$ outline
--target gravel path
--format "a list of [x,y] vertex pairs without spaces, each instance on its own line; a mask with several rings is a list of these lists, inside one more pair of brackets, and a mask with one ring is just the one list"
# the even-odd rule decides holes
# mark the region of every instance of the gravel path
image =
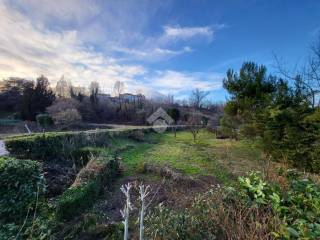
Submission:
[[5,149],[5,145],[3,140],[0,140],[0,156],[2,156],[8,154],[7,150]]

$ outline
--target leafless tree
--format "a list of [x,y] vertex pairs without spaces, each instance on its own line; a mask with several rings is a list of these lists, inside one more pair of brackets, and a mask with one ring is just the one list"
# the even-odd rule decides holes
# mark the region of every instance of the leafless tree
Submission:
[[114,90],[113,88],[114,94],[117,98],[118,97],[119,106],[119,110],[123,109],[122,108],[122,102],[121,95],[123,94],[124,88],[124,83],[120,81],[116,81],[114,85]]
[[193,137],[194,142],[195,142],[199,133],[201,127],[202,122],[201,121],[201,114],[195,111],[192,111],[189,116],[187,122],[188,128],[191,133]]
[[278,71],[279,74],[286,79],[293,81],[294,81],[298,78],[303,85],[307,88],[310,94],[312,107],[315,107],[315,102],[316,96],[319,92],[318,88],[314,83],[314,82],[310,77],[309,68],[307,67],[301,67],[299,68],[296,66],[294,71],[289,71],[288,69],[283,62],[278,56],[274,55],[274,57],[276,64],[275,66]]
[[66,98],[70,97],[70,89],[72,86],[71,82],[66,80],[64,77],[63,75],[57,83],[55,89],[55,91],[58,97],[62,98]]
[[203,105],[204,101],[208,95],[210,93],[206,91],[202,91],[198,88],[193,91],[192,92],[190,99],[189,98],[190,104],[191,106],[197,109],[201,109]]
[[320,36],[319,34],[317,41],[312,44],[310,48],[310,54],[307,67],[307,74],[309,81],[315,92],[315,94],[319,94],[320,92]]

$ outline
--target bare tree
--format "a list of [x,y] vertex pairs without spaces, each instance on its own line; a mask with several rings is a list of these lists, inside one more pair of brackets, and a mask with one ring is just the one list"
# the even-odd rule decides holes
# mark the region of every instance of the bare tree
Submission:
[[124,83],[120,81],[116,81],[114,85],[114,90],[113,88],[114,94],[117,98],[118,97],[119,106],[119,110],[123,109],[122,108],[122,101],[121,96],[124,90]]
[[89,87],[90,95],[90,99],[92,103],[97,104],[98,102],[98,95],[100,90],[99,90],[100,88],[99,83],[95,81],[92,81]]
[[307,70],[307,74],[309,81],[314,89],[315,95],[320,93],[320,35],[319,35],[317,40],[310,48],[310,54],[308,62]]
[[[315,106],[315,102],[316,96],[319,92],[318,88],[319,87],[315,86],[314,81],[310,78],[310,74],[308,68],[304,67],[300,68],[300,70],[296,70],[292,72],[287,69],[285,65],[281,59],[275,55],[274,56],[275,60],[277,69],[279,74],[283,76],[284,78],[293,81],[297,81],[295,80],[299,79],[300,83],[308,89],[310,95],[312,107],[314,108]],[[294,68],[297,69],[297,66]]]
[[199,133],[200,129],[202,126],[201,118],[201,114],[197,113],[196,111],[192,111],[189,116],[187,122],[189,131],[190,131],[193,137],[194,142],[195,142]]
[[192,92],[191,96],[189,100],[190,101],[190,105],[196,109],[201,109],[203,105],[204,101],[208,95],[210,93],[206,91],[202,91],[198,88],[193,91]]
[[55,91],[58,97],[62,98],[66,98],[70,97],[70,89],[72,86],[71,82],[66,80],[63,75],[62,76],[58,82],[57,83],[55,89]]

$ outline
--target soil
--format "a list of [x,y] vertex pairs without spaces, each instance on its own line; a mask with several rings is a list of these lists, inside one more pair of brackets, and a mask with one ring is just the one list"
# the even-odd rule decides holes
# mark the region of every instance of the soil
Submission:
[[63,166],[60,164],[48,163],[44,163],[43,170],[47,188],[46,189],[46,197],[51,198],[55,197],[61,194],[70,186],[71,186],[75,179],[77,174],[78,170],[68,166]]
[[[113,184],[111,189],[106,188],[103,200],[97,204],[96,208],[97,212],[101,212],[106,213],[105,224],[109,223],[120,222],[122,219],[120,212],[125,204],[125,198],[123,193],[121,192],[120,187],[130,182],[133,186],[131,193],[131,200],[134,206],[139,207],[139,184],[142,183],[146,186],[150,186],[150,192],[148,201],[151,201],[149,208],[150,209],[162,203],[166,206],[175,209],[182,209],[190,206],[194,198],[197,194],[202,193],[219,184],[215,178],[210,176],[201,177],[193,180],[188,179],[185,183],[181,180],[174,180],[167,178],[162,179],[156,176],[149,174],[144,174],[146,175],[125,177],[117,181]],[[133,211],[133,216],[138,212]]]

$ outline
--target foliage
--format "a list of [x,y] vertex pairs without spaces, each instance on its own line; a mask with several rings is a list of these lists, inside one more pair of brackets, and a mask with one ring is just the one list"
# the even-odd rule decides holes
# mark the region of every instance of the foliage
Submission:
[[68,109],[64,111],[62,111],[58,113],[54,116],[55,123],[59,125],[66,125],[74,123],[79,122],[82,120],[81,116],[78,111],[77,109]]
[[310,180],[301,178],[295,171],[288,171],[286,174],[289,184],[288,189],[282,189],[277,185],[272,185],[264,181],[257,172],[252,172],[248,176],[239,178],[238,186],[212,190],[195,198],[193,205],[185,210],[175,211],[161,205],[149,214],[146,220],[146,235],[152,239],[319,239],[320,235],[320,187]]
[[168,115],[174,120],[175,124],[177,123],[180,117],[180,112],[178,108],[171,108],[167,110]]
[[252,173],[247,177],[243,177],[239,178],[240,186],[240,194],[241,198],[251,205],[253,204],[257,204],[261,207],[263,205],[271,205],[274,215],[280,219],[282,223],[278,231],[274,232],[274,237],[282,239],[318,239],[320,236],[320,187],[310,180],[302,178],[295,172],[289,171],[287,175],[289,183],[289,189],[281,190],[266,183],[259,177],[257,173]]
[[82,147],[84,148],[79,148],[72,151],[71,153],[71,157],[74,161],[74,163],[78,166],[84,166],[89,162],[90,158],[96,156],[96,157],[100,156],[103,152],[104,150],[103,148],[91,147]]
[[39,114],[36,116],[36,120],[39,126],[41,126],[43,128],[47,128],[53,125],[54,123],[51,117],[47,114]]
[[55,99],[55,95],[49,87],[49,83],[48,79],[43,76],[41,76],[36,80],[36,84],[35,85],[32,81],[30,84],[26,85],[23,91],[21,115],[23,119],[30,120],[35,120],[37,114],[39,114],[45,112],[46,108],[52,104]]
[[30,208],[33,209],[37,194],[41,194],[44,190],[44,180],[42,175],[41,168],[40,164],[34,161],[28,160],[19,160],[12,158],[4,157],[0,157],[0,193],[1,197],[0,202],[0,222],[3,221],[7,222],[12,221],[20,220],[24,218]]
[[273,226],[273,220],[269,210],[265,208],[261,209],[247,206],[237,199],[230,200],[230,193],[224,189],[218,188],[196,197],[191,207],[181,211],[175,211],[161,205],[148,215],[146,222],[146,234],[149,238],[158,240],[163,239],[189,239],[193,240],[200,239],[249,239],[271,239],[270,226]]
[[25,88],[31,81],[26,80],[21,78],[9,78],[0,82],[0,111],[11,112],[9,113],[16,112],[20,112],[21,108],[23,92]]
[[40,159],[45,161],[50,160],[61,160],[72,159],[72,152],[77,149],[87,146],[96,146],[98,147],[107,146],[114,137],[126,137],[131,134],[134,130],[127,129],[120,131],[111,131],[107,129],[106,130],[102,130],[82,132],[60,132],[39,134],[35,134],[30,136],[26,136],[7,138],[5,141],[6,148],[11,154],[19,158],[26,159]]
[[94,162],[89,163],[86,168],[79,173],[80,179],[77,179],[75,184],[67,190],[58,198],[57,205],[57,215],[58,219],[67,220],[71,219],[88,207],[95,201],[101,191],[104,184],[108,182],[118,174],[119,170],[119,164],[117,160],[113,160],[98,162],[97,163],[98,159],[93,159]]
[[319,115],[317,108],[313,107],[310,89],[299,75],[295,77],[291,84],[282,79],[267,75],[265,66],[259,66],[253,63],[244,63],[239,74],[230,69],[227,73],[227,77],[224,81],[224,86],[232,96],[225,106],[225,115],[221,121],[222,130],[228,135],[234,136],[237,132],[243,137],[253,139],[258,137],[263,139],[263,147],[266,153],[271,156],[274,160],[286,162],[294,166],[314,172],[320,172],[320,164],[318,159],[320,134],[320,127],[317,115]]
[[47,108],[47,112],[50,114],[54,121],[56,125],[65,125],[80,121],[81,121],[81,116],[78,111],[77,109],[79,105],[76,100],[72,99],[58,99],[58,100],[54,102],[51,106]]

